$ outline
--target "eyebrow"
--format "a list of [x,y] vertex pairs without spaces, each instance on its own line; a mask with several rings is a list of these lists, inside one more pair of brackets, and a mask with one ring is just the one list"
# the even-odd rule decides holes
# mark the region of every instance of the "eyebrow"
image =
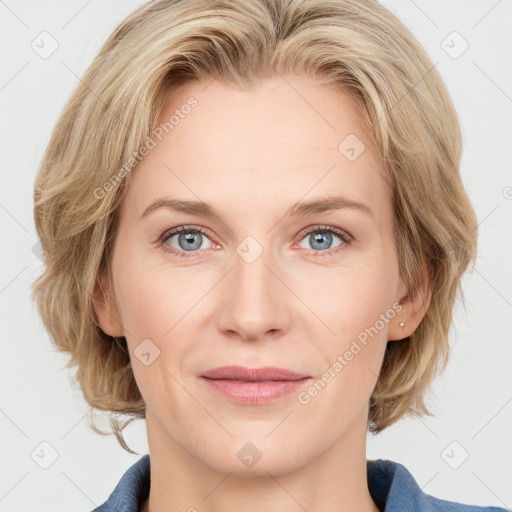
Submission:
[[[283,217],[290,217],[294,216],[303,217],[346,208],[358,210],[373,217],[373,212],[366,204],[340,196],[330,196],[305,202],[298,202],[290,206],[286,211]],[[140,217],[144,218],[154,211],[161,208],[166,208],[187,214],[211,218],[220,217],[216,209],[212,204],[201,201],[180,200],[164,197],[156,200],[147,207]]]

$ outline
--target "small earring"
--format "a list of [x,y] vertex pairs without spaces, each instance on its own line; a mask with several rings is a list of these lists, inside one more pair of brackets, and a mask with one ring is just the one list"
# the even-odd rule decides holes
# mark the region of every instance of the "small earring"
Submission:
[[406,326],[405,325],[405,322],[400,322],[399,326],[402,327]]

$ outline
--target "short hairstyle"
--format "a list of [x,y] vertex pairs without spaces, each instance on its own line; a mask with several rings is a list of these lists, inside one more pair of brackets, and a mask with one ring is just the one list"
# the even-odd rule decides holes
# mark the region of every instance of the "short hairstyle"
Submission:
[[[449,354],[448,336],[457,292],[465,299],[460,280],[471,262],[475,263],[477,246],[477,219],[460,177],[461,134],[456,112],[442,79],[419,42],[395,15],[374,0],[158,0],[142,5],[119,24],[102,47],[77,86],[58,119],[36,176],[34,218],[43,251],[45,270],[34,283],[32,295],[56,349],[71,354],[67,366],[78,368],[74,376],[91,408],[109,412],[111,428],[122,447],[130,452],[121,432],[132,420],[145,417],[145,403],[136,384],[125,338],[114,338],[101,331],[93,306],[99,273],[104,270],[111,280],[111,254],[118,224],[119,207],[130,181],[130,171],[140,159],[140,151],[155,130],[166,96],[174,87],[191,81],[216,79],[244,87],[288,73],[303,74],[347,92],[355,100],[382,161],[393,204],[394,234],[400,273],[413,297],[426,286],[432,297],[418,329],[405,340],[388,342],[380,375],[370,399],[368,429],[376,434],[407,414],[431,416],[423,397],[437,373],[445,368]],[[119,415],[128,415],[129,421],[122,422]]]

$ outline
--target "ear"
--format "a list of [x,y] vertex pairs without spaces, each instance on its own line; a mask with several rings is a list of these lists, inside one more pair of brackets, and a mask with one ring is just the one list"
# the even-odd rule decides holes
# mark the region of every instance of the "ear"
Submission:
[[[410,293],[401,277],[395,301],[401,304],[402,308],[390,322],[388,333],[388,341],[397,340],[402,340],[414,333],[427,312],[431,299],[431,292],[426,272],[424,272],[421,284],[414,294]],[[404,326],[399,326],[402,321]]]
[[94,308],[100,327],[105,334],[112,336],[120,337],[124,336],[124,331],[119,314],[112,287],[112,283],[108,278],[106,270],[104,268],[99,274],[94,290]]

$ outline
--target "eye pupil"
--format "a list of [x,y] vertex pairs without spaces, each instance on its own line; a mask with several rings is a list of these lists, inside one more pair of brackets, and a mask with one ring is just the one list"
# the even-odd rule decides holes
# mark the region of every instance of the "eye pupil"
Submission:
[[[194,250],[198,249],[201,245],[200,237],[202,233],[192,233],[188,233],[182,234],[178,237],[178,243],[181,245],[182,242],[186,242],[185,247],[182,248],[187,251]],[[200,243],[197,245],[198,238]],[[196,242],[196,246],[192,245]]]
[[[313,241],[311,244],[313,249],[315,250],[319,250],[328,248],[332,240],[332,235],[329,233],[325,232],[319,233],[321,232],[317,232],[313,237]],[[322,247],[315,247],[314,244],[318,242],[320,242],[321,246]]]

